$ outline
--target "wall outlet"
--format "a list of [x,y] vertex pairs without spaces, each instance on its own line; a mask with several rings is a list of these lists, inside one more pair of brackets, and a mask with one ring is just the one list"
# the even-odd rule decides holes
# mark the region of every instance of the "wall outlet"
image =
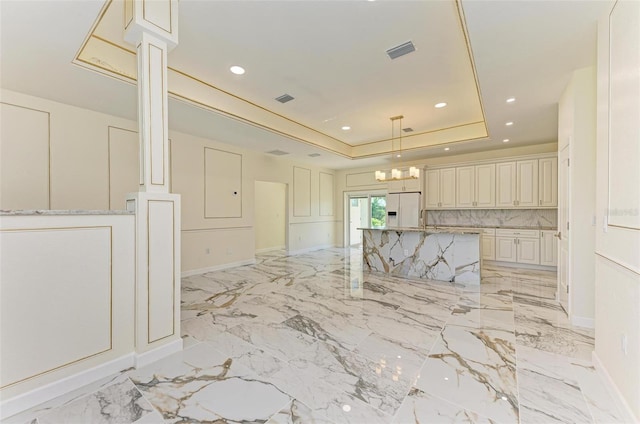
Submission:
[[229,247],[226,251],[226,254],[229,255],[233,254],[233,250],[230,248]]
[[208,254],[206,255],[210,254],[210,248],[206,248],[205,250],[205,254]]
[[628,339],[626,334],[622,334],[621,339],[621,349],[624,355],[626,356],[628,352]]

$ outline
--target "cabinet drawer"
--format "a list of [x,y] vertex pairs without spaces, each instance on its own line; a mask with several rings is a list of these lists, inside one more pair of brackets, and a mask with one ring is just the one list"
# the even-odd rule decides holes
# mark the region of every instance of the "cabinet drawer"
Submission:
[[496,229],[496,236],[506,237],[523,238],[540,238],[540,230],[530,230],[508,229]]
[[496,234],[496,229],[494,228],[484,228],[482,229],[483,235],[488,236],[495,236]]

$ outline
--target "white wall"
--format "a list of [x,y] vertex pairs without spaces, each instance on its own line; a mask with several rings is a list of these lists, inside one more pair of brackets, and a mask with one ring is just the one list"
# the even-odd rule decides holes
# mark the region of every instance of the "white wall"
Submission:
[[[595,359],[601,366],[605,375],[623,400],[629,415],[628,421],[640,420],[640,171],[637,166],[640,161],[640,77],[640,2],[617,2],[611,13],[602,17],[598,29],[597,94],[597,177],[596,195],[597,209],[595,287],[596,351]],[[626,336],[626,353],[623,343]]]
[[[334,245],[335,210],[334,199],[334,171],[238,148],[231,145],[170,130],[171,167],[170,182],[171,191],[182,195],[182,272],[195,272],[254,261],[255,252],[254,217],[254,180],[277,182],[288,185],[289,237],[288,247],[293,253]],[[21,194],[20,203],[12,203],[11,197],[0,199],[1,209],[103,209],[124,209],[124,193],[137,191],[137,124],[132,121],[2,89],[2,107],[28,112],[41,119],[49,119],[47,139],[40,133],[37,145],[39,157],[48,158],[47,172],[41,172],[44,159],[34,162],[20,160],[20,166],[32,171],[39,178],[29,183],[38,189]],[[9,132],[3,130],[0,142],[3,162],[17,156],[29,156],[32,152],[19,150],[25,136],[25,125],[14,125]],[[4,146],[8,145],[22,155],[14,154]],[[12,187],[24,187],[15,178]],[[1,126],[5,128],[5,114]]]
[[286,203],[286,192],[287,188],[286,184],[260,181],[255,181],[255,248],[257,252],[263,252],[271,250],[284,249],[285,247]]
[[[348,221],[348,211],[344,208],[345,196],[349,194],[384,193],[387,189],[387,184],[378,182],[374,179],[374,172],[381,167],[364,167],[340,170],[335,173],[336,185],[336,194],[335,199],[337,220],[335,230],[335,243],[343,247],[348,237],[348,227],[343,224]],[[406,162],[401,166],[436,166],[480,160],[488,160],[543,153],[553,153],[557,151],[557,143],[548,143],[531,146],[516,147],[483,152],[435,157],[420,161]],[[421,178],[425,178],[422,172]]]
[[[595,315],[595,281],[594,276],[595,268],[595,190],[596,178],[594,170],[596,166],[596,76],[594,67],[587,67],[574,72],[559,102],[559,132],[558,149],[562,151],[570,142],[570,164],[568,172],[572,190],[568,194],[570,237],[569,265],[571,278],[569,291],[571,320],[576,324],[592,326]],[[560,229],[564,234],[566,229]]]

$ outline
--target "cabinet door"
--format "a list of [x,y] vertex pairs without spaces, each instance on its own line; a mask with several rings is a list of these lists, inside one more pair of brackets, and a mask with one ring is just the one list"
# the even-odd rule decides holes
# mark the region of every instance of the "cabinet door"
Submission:
[[461,208],[470,208],[475,206],[475,166],[468,166],[466,167],[460,167],[456,168],[456,207]]
[[481,165],[475,166],[475,207],[495,207],[496,205],[495,193],[496,183],[496,178],[495,176],[496,168],[495,164],[489,164],[485,165]]
[[412,179],[404,180],[404,191],[411,192],[420,192],[421,190],[421,182],[420,178],[416,179]]
[[539,238],[518,238],[516,246],[517,246],[517,262],[521,263],[532,264],[540,264],[540,242]]
[[443,208],[454,208],[456,205],[456,172],[455,168],[449,168],[445,169],[440,169],[440,206]]
[[427,209],[435,209],[439,207],[440,199],[440,170],[426,170],[426,187],[425,204]]
[[557,266],[557,240],[554,235],[555,235],[555,231],[541,231],[540,256],[540,265],[551,266]]
[[516,262],[517,257],[516,252],[516,239],[509,237],[495,237],[495,259],[498,261],[512,262]]
[[493,236],[482,235],[482,259],[487,260],[496,260],[496,255],[495,248],[496,238]]
[[496,163],[496,207],[504,207],[508,208],[516,206],[516,163],[514,162]]
[[557,158],[549,158],[539,159],[539,182],[538,186],[539,194],[539,206],[546,207],[557,207],[558,185],[558,177]]
[[538,184],[538,159],[533,160],[519,161],[517,163],[517,176],[516,174],[517,187],[516,206],[521,207],[536,207],[539,205]]
[[390,193],[396,193],[404,191],[404,189],[403,185],[404,181],[402,180],[396,180],[394,181],[389,181],[387,184],[387,191]]

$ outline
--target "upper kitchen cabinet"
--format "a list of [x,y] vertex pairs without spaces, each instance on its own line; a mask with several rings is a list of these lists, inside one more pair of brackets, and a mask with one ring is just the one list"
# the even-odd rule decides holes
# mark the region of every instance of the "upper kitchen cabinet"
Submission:
[[506,208],[520,207],[521,208],[535,208],[540,206],[541,202],[539,198],[539,179],[538,181],[539,168],[538,159],[526,160],[500,163],[496,164],[496,206]]
[[495,181],[496,167],[495,163],[480,165],[461,167],[456,168],[456,208],[491,208],[496,206],[495,197],[495,189],[496,185]]
[[446,168],[444,169],[435,169],[426,171],[426,189],[425,204],[427,209],[450,209],[456,207],[456,168]]
[[[416,179],[397,180],[389,181],[387,185],[387,190],[389,193],[412,192],[422,192],[422,181],[423,177],[421,174],[420,177]],[[406,171],[402,171],[403,178],[408,178],[410,172]]]
[[551,158],[547,158],[539,159],[539,168],[538,175],[539,181],[538,185],[539,195],[539,207],[557,207],[558,195],[558,166],[557,157],[553,157]]

